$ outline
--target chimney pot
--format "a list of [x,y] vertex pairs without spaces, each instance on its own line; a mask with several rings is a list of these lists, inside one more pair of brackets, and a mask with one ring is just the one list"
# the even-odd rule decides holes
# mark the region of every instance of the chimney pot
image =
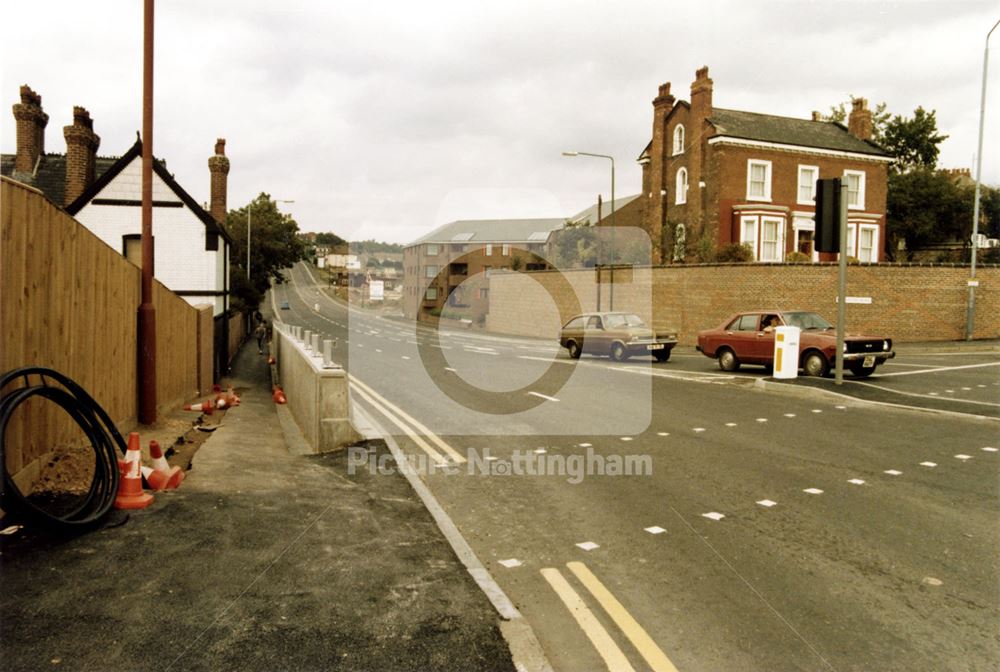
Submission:
[[216,140],[215,150],[215,154],[225,156],[225,148],[226,140],[221,138]]
[[812,111],[811,115],[812,121],[817,122],[822,121],[822,113],[819,111]]
[[854,98],[852,101],[852,109],[848,121],[848,132],[862,140],[870,140],[873,132],[873,116],[871,111],[867,107],[867,100],[864,98]]
[[14,171],[22,173],[32,173],[40,156],[44,154],[44,130],[48,122],[49,116],[43,112],[41,96],[35,92],[27,85],[21,85],[20,90],[20,102],[14,105],[12,109],[16,124],[16,154]]

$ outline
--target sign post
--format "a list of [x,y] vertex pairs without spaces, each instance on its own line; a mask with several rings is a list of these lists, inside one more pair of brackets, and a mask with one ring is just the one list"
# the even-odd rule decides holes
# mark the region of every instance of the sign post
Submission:
[[847,246],[847,229],[848,191],[846,181],[842,177],[840,181],[839,218],[839,241],[838,298],[837,335],[835,361],[835,385],[843,385],[843,369],[845,341],[846,315],[846,298]]

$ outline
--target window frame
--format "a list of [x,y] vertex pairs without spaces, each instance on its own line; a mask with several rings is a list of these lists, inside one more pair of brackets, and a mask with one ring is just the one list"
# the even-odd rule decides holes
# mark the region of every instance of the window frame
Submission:
[[672,156],[676,156],[684,153],[684,146],[686,138],[686,132],[683,124],[678,123],[674,128],[672,136]]
[[437,256],[440,251],[439,244],[429,243],[425,247],[425,256]]
[[[778,217],[764,215],[759,217],[759,228],[758,235],[760,252],[757,256],[757,260],[761,262],[772,263],[779,263],[784,261],[784,257],[785,219]],[[776,258],[765,258],[764,252],[765,239],[764,241],[765,226],[768,222],[776,224],[776,238],[768,243],[774,242],[776,253]]]
[[[740,244],[749,245],[752,252],[753,261],[757,261],[758,257],[757,246],[758,240],[759,216],[755,215],[744,215],[740,217]],[[748,239],[746,235],[748,223],[752,225],[753,233],[753,237]]]
[[424,267],[424,278],[429,279],[436,278],[440,270],[438,266],[433,264],[429,264]]
[[[879,259],[879,226],[874,224],[859,224],[856,229],[858,233],[856,254],[855,256],[861,263],[878,263]],[[861,255],[861,243],[863,234],[870,231],[872,234],[871,259],[863,259]]]
[[484,248],[484,255],[487,256],[492,256],[493,248],[493,244],[491,243],[485,243]]
[[687,167],[680,167],[677,171],[675,177],[675,205],[679,205],[686,204],[686,198],[689,185]]
[[866,176],[866,172],[862,170],[855,170],[845,169],[843,172],[843,178],[854,176],[858,177],[857,203],[852,204],[850,197],[850,190],[848,189],[847,201],[849,210],[864,210],[865,206]]
[[509,243],[506,243],[502,244],[501,252],[501,256],[510,256],[510,251],[511,247]]
[[[750,201],[769,202],[772,200],[772,163],[770,160],[752,159],[747,159],[747,166],[746,189],[746,200]],[[751,193],[753,170],[754,166],[762,166],[765,170],[764,177],[763,196],[756,196]]]
[[425,288],[424,296],[423,300],[428,301],[437,301],[438,297],[437,293],[439,288],[433,286]]
[[[819,178],[819,167],[815,165],[799,164],[797,175],[797,193],[796,191],[797,204],[804,205],[815,205],[816,187],[816,182]],[[804,185],[802,181],[803,171],[809,171],[813,174],[809,186],[810,196],[806,199],[802,199],[802,188]]]

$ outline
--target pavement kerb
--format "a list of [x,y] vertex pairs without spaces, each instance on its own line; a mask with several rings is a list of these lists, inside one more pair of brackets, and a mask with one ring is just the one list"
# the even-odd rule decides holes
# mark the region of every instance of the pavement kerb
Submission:
[[385,441],[401,471],[432,516],[455,553],[501,617],[500,630],[508,644],[515,667],[520,672],[554,672],[531,626],[523,617],[478,558],[449,516],[406,459],[405,455],[390,433],[385,432],[356,402],[352,407],[352,421],[356,429],[367,439],[380,439]]
[[862,405],[880,406],[921,413],[940,415],[947,417],[998,422],[997,418],[948,410],[928,408],[864,399],[833,391],[807,387],[802,387],[761,378],[754,381],[754,388],[760,391],[788,396],[794,396],[800,398],[807,397],[820,400],[835,401],[847,401]]

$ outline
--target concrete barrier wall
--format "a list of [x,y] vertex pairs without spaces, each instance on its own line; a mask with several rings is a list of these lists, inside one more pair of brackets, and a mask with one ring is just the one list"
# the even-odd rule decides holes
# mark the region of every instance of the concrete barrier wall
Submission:
[[289,410],[309,446],[317,453],[326,452],[338,449],[361,438],[350,421],[350,406],[347,373],[342,367],[326,361],[297,337],[298,328],[276,322],[273,331],[271,350],[277,361],[278,378],[287,397]]
[[[681,344],[694,344],[699,330],[715,327],[730,313],[758,309],[799,309],[816,311],[832,321],[836,318],[837,264],[708,264],[618,270],[614,285],[615,309],[635,312],[658,328],[676,328]],[[968,266],[878,264],[848,266],[847,297],[871,297],[871,304],[847,304],[848,330],[854,332],[885,334],[900,342],[961,340],[965,336]],[[584,311],[596,310],[597,285],[595,269],[523,273],[503,272],[491,275],[487,330],[498,333],[555,338],[562,323],[560,313],[570,313],[570,305],[579,304]],[[977,269],[975,339],[1000,338],[1000,267],[988,266]],[[610,288],[606,282],[601,285],[602,307],[607,310]]]

